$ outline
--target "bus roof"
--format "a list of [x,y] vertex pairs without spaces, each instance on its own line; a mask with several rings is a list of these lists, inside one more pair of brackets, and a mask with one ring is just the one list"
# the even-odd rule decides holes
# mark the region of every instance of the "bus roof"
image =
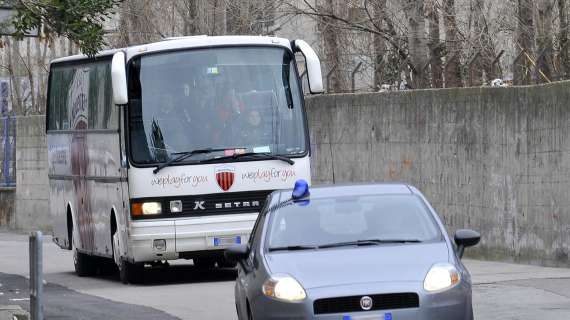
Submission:
[[[199,47],[222,46],[230,46],[235,45],[239,46],[256,45],[270,45],[291,48],[289,39],[266,36],[209,36],[203,35],[201,36],[195,36],[168,38],[162,41],[119,49],[104,50],[95,56],[98,57],[103,57],[112,55],[117,52],[121,51],[125,51],[128,60],[134,56],[145,53]],[[66,62],[70,62],[87,59],[89,58],[85,55],[77,55],[59,58],[52,61],[51,64]]]

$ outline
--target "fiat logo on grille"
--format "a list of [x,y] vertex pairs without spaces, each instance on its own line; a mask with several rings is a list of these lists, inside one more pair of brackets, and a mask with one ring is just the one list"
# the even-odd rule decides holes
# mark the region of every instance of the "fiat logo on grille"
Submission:
[[362,309],[367,311],[372,309],[373,305],[373,301],[371,297],[367,296],[363,296],[360,300],[360,305]]

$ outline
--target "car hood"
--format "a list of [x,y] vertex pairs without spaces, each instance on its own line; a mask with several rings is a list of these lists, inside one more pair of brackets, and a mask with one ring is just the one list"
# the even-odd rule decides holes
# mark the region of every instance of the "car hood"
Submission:
[[385,245],[361,247],[346,247],[316,250],[298,251],[287,251],[270,253],[265,256],[269,269],[272,274],[282,273],[291,275],[299,281],[307,289],[329,286],[337,286],[349,284],[380,282],[422,282],[432,264],[449,261],[448,248],[445,242],[436,243]]

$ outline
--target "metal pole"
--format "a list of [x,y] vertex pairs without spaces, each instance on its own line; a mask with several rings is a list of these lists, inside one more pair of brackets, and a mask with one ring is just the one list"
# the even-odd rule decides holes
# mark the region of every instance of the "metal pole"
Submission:
[[29,241],[30,255],[30,310],[31,320],[43,320],[43,276],[42,278],[43,271],[42,236],[41,230],[31,233]]
[[334,65],[327,74],[326,77],[326,81],[327,81],[326,85],[327,89],[327,92],[330,92],[330,78],[333,72],[334,72],[337,67],[337,65]]
[[362,64],[362,62],[359,62],[353,71],[352,70],[351,77],[351,85],[352,93],[356,92],[355,91],[355,76],[358,71],[360,68]]

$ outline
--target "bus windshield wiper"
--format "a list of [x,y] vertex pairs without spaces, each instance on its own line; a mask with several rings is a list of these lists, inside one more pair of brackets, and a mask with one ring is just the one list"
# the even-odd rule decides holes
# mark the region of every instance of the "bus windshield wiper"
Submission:
[[418,239],[365,239],[367,240],[362,240],[342,242],[332,243],[318,246],[318,248],[331,248],[347,246],[366,246],[383,244],[398,243],[421,243],[422,241]]
[[276,155],[269,153],[262,153],[248,152],[246,153],[240,153],[242,154],[237,153],[230,156],[226,156],[215,158],[213,158],[201,161],[201,163],[203,163],[213,161],[232,159],[247,158],[247,157],[256,158],[256,157],[260,158],[278,160],[284,161],[290,165],[294,165],[295,163],[293,160],[285,156],[280,155]]
[[165,162],[157,166],[153,171],[154,174],[156,174],[165,167],[169,166],[173,163],[178,162],[191,157],[197,154],[206,154],[214,152],[224,151],[230,149],[234,150],[237,149],[246,149],[244,148],[207,148],[203,149],[196,149],[190,151],[171,153],[177,157],[172,158]]
[[310,250],[316,249],[319,247],[313,246],[296,245],[292,246],[288,246],[276,247],[272,247],[268,249],[269,252],[278,251],[291,251]]

